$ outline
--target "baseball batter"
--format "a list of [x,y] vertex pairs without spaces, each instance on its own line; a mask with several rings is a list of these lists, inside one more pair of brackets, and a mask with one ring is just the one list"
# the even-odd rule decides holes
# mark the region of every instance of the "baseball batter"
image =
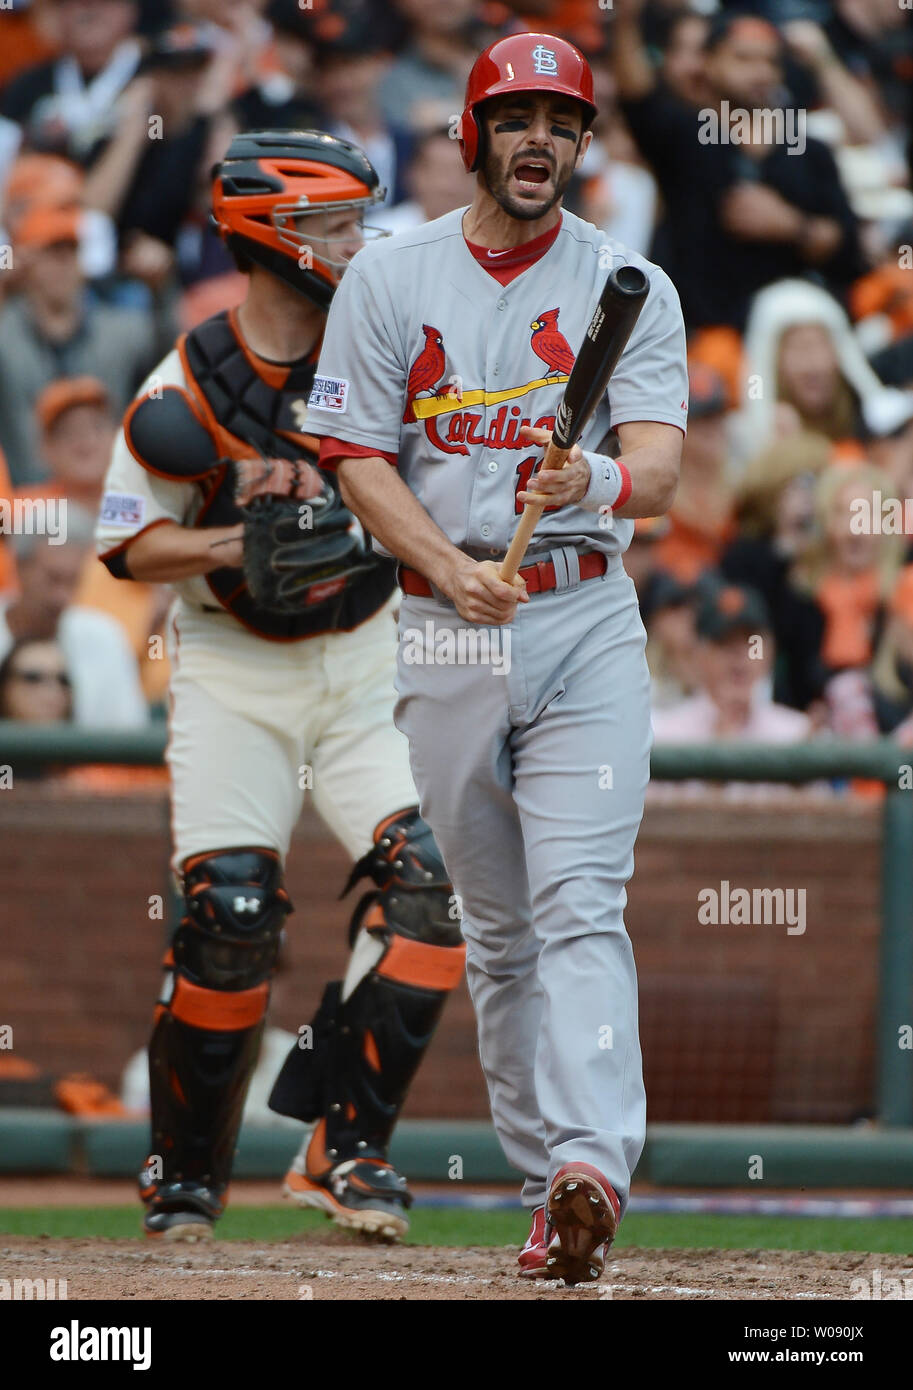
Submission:
[[398,1111],[452,986],[462,977],[464,952],[445,871],[430,831],[418,815],[406,741],[393,725],[395,646],[392,566],[373,554],[331,480],[313,468],[318,442],[301,433],[308,395],[332,399],[313,375],[327,307],[346,264],[363,244],[361,217],[382,193],[374,169],[357,147],[319,132],[278,131],[237,135],[213,178],[214,219],[250,286],[239,311],[215,316],[184,336],[143,387],[128,411],[109,471],[98,529],[100,556],[117,577],[172,583],[178,596],[168,625],[173,676],[168,761],[172,779],[174,867],[183,884],[186,909],[165,959],[166,975],[149,1044],[153,1154],[141,1177],[146,1234],[177,1239],[206,1237],[224,1206],[247,1084],[256,1059],[283,922],[291,908],[282,877],[290,837],[306,794],[356,862],[347,888],[365,875],[374,881],[351,919],[351,959],[345,980],[328,986],[312,1030],[291,1053],[272,1092],[272,1107],[314,1125],[286,1179],[286,1194],[347,1226],[389,1239],[405,1232],[410,1193],[385,1156]]
[[[645,639],[633,586],[621,562],[637,516],[664,513],[674,497],[686,416],[687,384],[683,322],[675,289],[662,271],[561,209],[562,195],[589,142],[594,107],[592,73],[576,48],[547,34],[521,34],[497,41],[474,63],[459,136],[464,162],[478,175],[473,205],[358,253],[333,303],[320,355],[321,389],[311,396],[306,428],[323,437],[320,464],[337,469],[344,499],[387,553],[397,557],[402,588],[396,722],[408,736],[418,795],[461,903],[469,973],[494,1121],[508,1159],[526,1175],[522,1196],[534,1214],[530,1238],[520,1258],[521,1273],[578,1282],[597,1278],[623,1210],[646,1133],[635,968],[622,916],[647,779],[651,737]],[[608,273],[628,261],[649,279],[648,298],[604,399],[564,470],[536,473],[570,369]],[[498,568],[526,502],[549,502],[515,582],[504,582]]]

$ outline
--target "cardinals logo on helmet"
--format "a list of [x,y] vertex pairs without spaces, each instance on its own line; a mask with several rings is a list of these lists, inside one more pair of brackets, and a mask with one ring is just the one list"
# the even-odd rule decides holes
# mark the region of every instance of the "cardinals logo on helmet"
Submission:
[[529,324],[532,331],[531,344],[534,352],[546,365],[548,369],[546,375],[557,374],[566,375],[570,373],[575,361],[575,355],[563,334],[556,326],[560,310],[555,308],[541,314]]
[[559,69],[555,50],[547,48],[540,43],[536,45],[532,52],[534,71],[537,75],[544,75],[549,76],[558,75]]

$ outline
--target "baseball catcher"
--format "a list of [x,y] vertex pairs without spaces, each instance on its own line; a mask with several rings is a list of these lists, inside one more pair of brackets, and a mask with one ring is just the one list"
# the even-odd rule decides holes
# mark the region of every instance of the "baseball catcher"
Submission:
[[98,528],[100,558],[119,579],[169,583],[177,595],[167,623],[172,676],[169,749],[175,870],[183,886],[184,912],[171,940],[149,1045],[152,1143],[140,1180],[147,1235],[187,1240],[207,1237],[224,1209],[246,1089],[256,1060],[282,929],[292,907],[282,876],[290,839],[306,793],[355,861],[346,890],[367,883],[350,922],[351,953],[345,979],[327,985],[306,1049],[296,1047],[277,1080],[270,1104],[312,1126],[286,1177],[285,1194],[351,1228],[391,1240],[406,1231],[411,1194],[386,1157],[403,1099],[463,965],[463,947],[441,856],[417,809],[405,738],[392,726],[395,576],[342,503],[337,480],[315,468],[316,442],[301,431],[309,398],[337,401],[345,385],[314,378],[328,305],[348,262],[363,244],[362,216],[382,195],[374,168],[356,146],[316,131],[255,131],[236,136],[213,178],[213,218],[249,286],[239,310],[215,315],[182,337],[131,402],[113,453]]

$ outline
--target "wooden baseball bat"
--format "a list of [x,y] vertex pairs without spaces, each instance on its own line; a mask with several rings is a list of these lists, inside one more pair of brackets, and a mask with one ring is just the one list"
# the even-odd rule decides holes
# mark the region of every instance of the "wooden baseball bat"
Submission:
[[[610,273],[588,327],[585,337],[570,374],[541,467],[561,470],[602,396],[633,329],[648,294],[649,283],[643,271],[633,265],[622,265]],[[537,524],[548,502],[527,502],[500,570],[501,577],[509,583],[516,574]],[[534,490],[535,473],[527,485],[527,490]]]

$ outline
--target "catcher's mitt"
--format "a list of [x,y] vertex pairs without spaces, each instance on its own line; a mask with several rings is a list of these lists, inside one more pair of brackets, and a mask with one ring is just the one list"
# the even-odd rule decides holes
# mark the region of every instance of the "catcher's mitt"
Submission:
[[353,577],[370,569],[372,562],[332,481],[305,460],[248,459],[233,462],[235,497],[244,519],[243,569],[248,591],[257,603],[275,612],[295,613],[324,604],[339,596]]

